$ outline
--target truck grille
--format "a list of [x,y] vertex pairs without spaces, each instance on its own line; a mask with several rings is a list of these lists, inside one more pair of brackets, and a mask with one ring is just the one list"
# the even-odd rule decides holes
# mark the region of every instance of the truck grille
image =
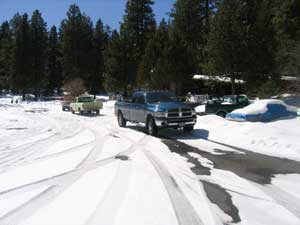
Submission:
[[188,117],[190,118],[168,118],[167,121],[169,123],[177,123],[188,122],[192,122],[196,119],[192,117]]
[[181,109],[172,109],[168,111],[168,118],[175,118],[188,117],[192,116],[192,112],[191,109],[185,108]]

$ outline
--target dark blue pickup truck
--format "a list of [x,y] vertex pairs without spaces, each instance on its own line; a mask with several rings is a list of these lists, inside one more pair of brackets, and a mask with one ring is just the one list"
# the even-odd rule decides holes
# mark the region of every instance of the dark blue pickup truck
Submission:
[[147,131],[150,135],[156,136],[158,132],[158,128],[173,128],[177,129],[182,127],[184,131],[189,132],[193,130],[196,122],[196,114],[194,108],[191,107],[181,102],[177,101],[175,95],[169,92],[160,91],[148,92],[137,92],[133,94],[132,98],[122,101],[118,101],[115,105],[115,114],[118,119],[119,126],[124,127],[126,126],[126,122],[128,121],[136,123],[142,123],[146,125]]

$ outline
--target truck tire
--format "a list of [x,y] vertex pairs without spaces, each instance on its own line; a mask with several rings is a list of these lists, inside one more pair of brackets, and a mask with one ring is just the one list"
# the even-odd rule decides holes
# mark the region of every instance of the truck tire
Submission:
[[124,118],[122,112],[118,112],[118,116],[117,120],[118,118],[118,123],[120,127],[125,127],[127,122]]
[[186,126],[183,128],[184,132],[192,132],[194,130],[194,126],[192,125],[193,126],[188,125],[190,126]]
[[70,108],[70,109],[73,115],[74,113],[75,115],[75,110],[74,112],[73,108]]
[[153,118],[151,117],[149,117],[146,124],[147,132],[150,135],[156,137],[158,134],[158,129]]
[[98,115],[100,114],[100,110],[95,110],[95,114]]
[[221,111],[216,114],[216,115],[221,117],[224,118],[226,117],[226,113],[227,112]]
[[82,110],[79,108],[78,110],[80,115],[83,115],[84,114]]

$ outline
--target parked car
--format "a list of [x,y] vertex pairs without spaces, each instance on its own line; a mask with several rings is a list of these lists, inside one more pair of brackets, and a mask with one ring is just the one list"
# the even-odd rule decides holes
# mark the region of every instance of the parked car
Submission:
[[204,104],[209,100],[209,95],[205,94],[207,95],[193,95],[189,93],[188,94],[186,97],[186,103],[191,106],[194,107]]
[[100,109],[104,108],[102,102],[98,101],[95,101],[93,97],[87,94],[83,94],[75,98],[75,102],[72,102],[70,105],[70,109],[72,113],[76,113],[77,112],[82,115],[82,114],[86,113],[90,114],[94,112],[98,115],[100,113]]
[[125,100],[116,102],[115,107],[115,115],[117,116],[119,125],[121,127],[125,127],[127,122],[128,121],[138,123],[143,123],[146,127],[149,135],[156,136],[159,128],[173,128],[177,129],[182,127],[184,131],[189,132],[193,130],[196,122],[196,114],[194,108],[189,106],[184,103],[180,102],[176,99],[175,95],[169,92],[161,91],[157,91],[155,92],[152,91],[148,92],[137,92],[133,94],[132,98]]
[[62,109],[63,111],[70,110],[70,104],[73,102],[75,102],[75,97],[71,95],[65,95],[64,94],[63,99],[61,102]]
[[231,113],[229,113],[226,117],[226,119],[236,121],[240,121],[261,122],[268,122],[279,119],[284,118],[293,118],[298,116],[298,108],[291,106],[287,105],[287,104],[280,100],[272,100],[274,99],[268,100],[269,99],[265,100],[260,100],[256,101],[252,104],[246,107],[241,109],[235,110]]
[[248,106],[250,103],[249,99],[244,95],[226,95],[221,99],[217,99],[208,101],[203,108],[203,112],[197,112],[201,115],[202,114],[215,114],[224,118],[226,117],[226,115],[234,110],[242,108]]

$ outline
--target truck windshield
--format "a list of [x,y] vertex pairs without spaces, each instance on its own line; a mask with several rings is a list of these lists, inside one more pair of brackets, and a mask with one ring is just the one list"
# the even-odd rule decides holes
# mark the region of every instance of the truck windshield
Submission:
[[224,96],[223,103],[224,104],[236,104],[236,97],[234,96]]
[[173,102],[177,100],[174,94],[167,92],[159,92],[155,93],[148,93],[147,96],[147,102],[149,103],[166,102]]
[[78,102],[93,102],[94,101],[92,97],[80,97],[78,100]]

